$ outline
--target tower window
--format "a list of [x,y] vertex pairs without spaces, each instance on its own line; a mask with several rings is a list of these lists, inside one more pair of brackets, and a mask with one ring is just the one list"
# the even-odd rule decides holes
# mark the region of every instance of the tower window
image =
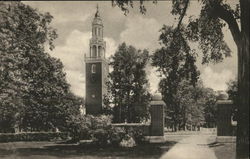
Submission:
[[95,29],[96,34],[94,35],[98,36],[98,28],[95,28]]
[[99,37],[101,34],[101,30],[102,29],[98,28],[98,33]]
[[98,57],[101,57],[102,55],[102,47],[100,46],[98,46]]
[[93,30],[93,35],[95,36],[96,35],[96,31],[94,27],[92,30]]
[[91,69],[91,73],[96,73],[96,65],[94,64],[92,64]]
[[94,44],[93,48],[92,57],[96,57],[97,55],[97,48]]

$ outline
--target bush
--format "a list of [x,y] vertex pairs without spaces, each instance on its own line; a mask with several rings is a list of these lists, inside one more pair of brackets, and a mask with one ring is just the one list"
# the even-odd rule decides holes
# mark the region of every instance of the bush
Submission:
[[126,134],[127,134],[132,137],[133,137],[134,141],[135,139],[136,144],[141,144],[145,143],[145,136],[148,136],[149,134],[149,125],[143,124],[133,123],[129,123],[127,124],[111,124],[115,127],[119,128],[123,128],[125,130]]
[[111,125],[112,117],[110,116],[102,115],[98,116],[87,115],[83,116],[72,116],[68,122],[68,131],[69,133],[72,138],[72,140],[76,142],[80,140],[87,139],[93,140],[93,142],[97,145],[103,146],[108,145],[113,145],[118,146],[119,144],[122,140],[125,135],[125,133],[124,129],[115,127]]
[[21,133],[4,133],[0,134],[0,142],[7,142],[24,141],[45,141],[60,140],[64,140],[68,139],[68,135],[67,133],[57,132],[23,132]]
[[121,142],[125,137],[126,133],[124,129],[122,128],[116,127],[112,127],[112,129],[110,131],[110,143],[115,146],[119,146],[119,145]]
[[91,129],[95,130],[96,129],[102,128],[107,129],[105,128],[110,128],[111,126],[112,117],[111,116],[101,115],[99,116],[91,116]]
[[89,115],[84,116],[80,115],[75,115],[77,116],[71,115],[67,121],[67,129],[65,129],[69,134],[73,141],[78,141],[84,139],[91,139],[91,133],[90,128],[92,124],[92,120],[93,116]]
[[127,130],[127,132],[132,138],[133,136],[134,141],[135,139],[136,144],[141,144],[145,143],[145,138],[143,130],[138,128],[137,130],[134,126],[134,128],[131,128]]
[[122,147],[126,147],[129,148],[127,147],[132,147],[136,146],[136,142],[135,142],[134,138],[127,134],[122,140],[120,143],[120,146]]
[[108,116],[103,115],[96,117],[92,118],[92,128],[91,126],[92,132],[92,138],[95,144],[96,143],[98,145],[103,145],[101,146],[112,144],[110,145],[118,146],[119,144],[122,140],[125,135],[125,133],[124,129],[120,128],[113,127],[111,124],[112,118],[111,120],[111,116]]
[[84,116],[76,116],[72,117],[73,120],[69,122],[69,131],[70,135],[75,142],[76,142],[83,139],[88,139],[93,140],[93,142],[97,145],[102,146],[111,145],[115,146],[119,146],[121,142],[126,145],[125,143],[127,142],[132,144],[133,143],[131,139],[132,137],[135,144],[140,144],[144,143],[145,139],[144,137],[145,135],[145,130],[148,130],[148,127],[145,125],[135,125],[131,127],[129,126],[122,126],[112,125],[111,120],[112,122],[112,120],[111,116],[102,115],[98,116],[86,115]]
[[[106,116],[100,116],[102,117],[97,117],[93,118],[92,134],[93,140],[97,145],[102,145],[102,146],[110,144],[114,146],[118,146],[122,144],[120,143],[123,142],[122,145],[125,144],[125,145],[128,144],[134,145],[135,144],[141,144],[145,143],[145,136],[144,138],[145,133],[142,128],[143,127],[137,126],[139,127],[129,127],[125,128],[123,127],[119,127],[111,125],[111,118]],[[135,142],[134,144],[132,143]]]
[[120,143],[124,138],[126,134],[124,130],[125,129],[113,127],[110,124],[108,127],[96,129],[97,130],[93,131],[93,140],[95,144],[103,146],[108,145],[119,146]]
[[109,144],[109,131],[108,133],[105,129],[99,128],[101,129],[97,129],[93,131],[93,138],[92,138],[94,143],[98,145],[104,146],[108,144]]
[[[86,140],[92,139],[94,141],[98,144],[99,144],[103,143],[105,139],[107,135],[107,131],[111,128],[111,116],[107,116],[103,115],[99,116],[85,115],[79,115],[73,116],[72,114],[67,121],[67,130],[69,133],[73,141]],[[100,139],[103,138],[105,138],[104,139]]]

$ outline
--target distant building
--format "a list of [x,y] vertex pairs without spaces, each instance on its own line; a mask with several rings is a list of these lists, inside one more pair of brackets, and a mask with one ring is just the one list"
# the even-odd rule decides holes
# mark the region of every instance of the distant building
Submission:
[[86,114],[99,114],[102,110],[103,100],[103,96],[106,94],[107,90],[106,84],[108,72],[108,62],[105,56],[106,52],[106,43],[103,38],[103,28],[104,28],[97,5],[97,10],[94,17],[92,24],[92,38],[90,39],[89,48],[89,52],[86,56],[85,54],[86,72],[86,90],[85,88],[86,94],[86,100],[85,104],[86,110]]

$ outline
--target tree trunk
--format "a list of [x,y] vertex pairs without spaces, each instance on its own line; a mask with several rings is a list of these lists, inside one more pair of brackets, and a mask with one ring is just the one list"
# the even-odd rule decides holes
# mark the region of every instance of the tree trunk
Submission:
[[178,131],[177,130],[177,125],[174,121],[173,129],[174,127],[174,132]]
[[249,156],[249,36],[247,39],[246,37],[242,39],[242,44],[243,44],[239,51],[240,51],[241,56],[239,58],[238,79],[238,87],[239,95],[238,100],[239,98],[238,111],[237,140],[237,159],[246,158],[250,157]]
[[249,17],[250,19],[249,12],[249,4],[250,4],[249,0],[240,0],[241,14],[241,40],[239,44],[238,45],[238,95],[239,93],[238,100],[238,113],[237,132],[237,136],[236,153],[237,159],[242,159],[249,158],[249,96],[249,61],[249,54],[250,56],[249,49]]

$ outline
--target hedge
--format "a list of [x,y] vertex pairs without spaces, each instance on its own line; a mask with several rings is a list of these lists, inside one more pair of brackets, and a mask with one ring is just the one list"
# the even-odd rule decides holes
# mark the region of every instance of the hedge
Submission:
[[23,132],[19,133],[0,133],[0,142],[7,142],[24,141],[45,141],[60,140],[64,140],[68,139],[68,135],[67,133],[59,132]]
[[127,134],[133,138],[136,144],[141,144],[145,143],[146,139],[145,136],[150,136],[150,126],[149,124],[133,123],[120,123],[116,124],[113,124],[111,125],[117,128],[118,127],[124,129],[126,133]]
[[124,128],[126,132],[129,130],[137,131],[141,131],[142,132],[144,136],[150,136],[150,126],[149,124],[133,123],[118,123],[116,124],[112,124],[112,126],[117,127]]

